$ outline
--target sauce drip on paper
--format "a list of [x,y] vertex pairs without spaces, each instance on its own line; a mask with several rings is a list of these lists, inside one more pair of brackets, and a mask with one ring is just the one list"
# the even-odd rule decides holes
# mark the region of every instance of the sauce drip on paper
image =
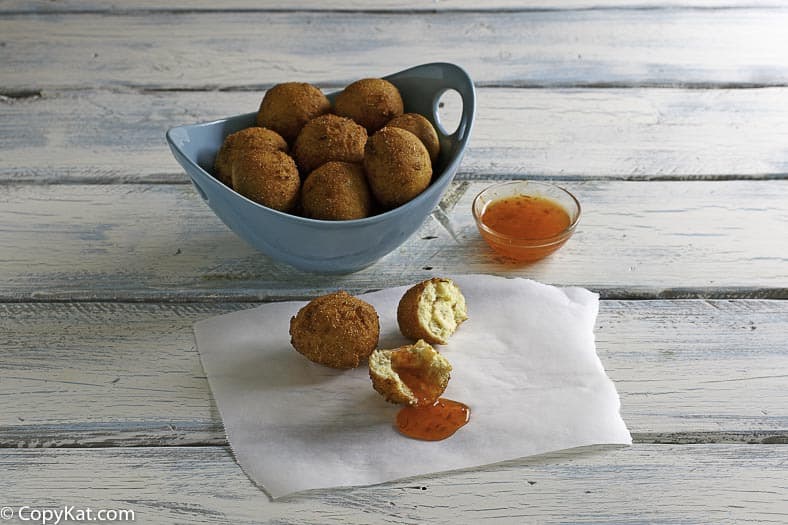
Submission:
[[448,438],[469,421],[470,415],[470,409],[465,404],[440,397],[433,405],[425,406],[403,407],[396,416],[396,426],[399,432],[411,438],[429,441],[436,441]]
[[415,356],[409,352],[400,352],[392,353],[392,368],[418,399],[416,406],[404,407],[397,413],[395,425],[399,432],[411,438],[430,441],[436,441],[448,438],[469,421],[470,411],[467,406],[461,403],[439,397],[443,389],[436,385],[426,377]]

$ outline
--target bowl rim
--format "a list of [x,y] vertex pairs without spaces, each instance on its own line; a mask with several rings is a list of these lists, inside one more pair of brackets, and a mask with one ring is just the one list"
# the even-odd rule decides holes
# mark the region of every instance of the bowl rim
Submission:
[[[521,180],[499,182],[486,187],[475,196],[472,205],[472,213],[477,226],[482,233],[488,234],[496,240],[500,240],[505,244],[525,248],[544,248],[562,242],[569,238],[574,232],[582,214],[582,207],[576,196],[565,188],[553,183],[525,179]],[[481,219],[484,209],[481,205],[481,200],[484,194],[490,191],[504,187],[526,185],[545,188],[556,189],[570,197],[577,209],[576,214],[567,227],[556,235],[539,239],[524,239],[501,233],[488,227]],[[557,203],[563,209],[569,213],[571,218],[572,214],[564,206]],[[544,197],[550,200],[555,200],[548,197]]]
[[[464,127],[462,120],[455,131],[447,136],[451,137],[462,131],[462,136],[458,139],[459,151],[443,168],[439,173],[433,175],[433,180],[427,188],[411,200],[399,206],[368,217],[348,220],[332,220],[314,219],[280,211],[260,204],[229,188],[182,151],[172,136],[176,133],[191,129],[218,125],[234,119],[249,119],[258,112],[250,112],[208,121],[176,126],[167,130],[165,136],[170,148],[178,152],[190,166],[203,178],[210,180],[209,184],[216,184],[260,210],[292,223],[333,230],[349,227],[358,227],[376,224],[409,212],[423,201],[443,191],[439,182],[446,174],[456,170],[463,157],[472,132],[476,114],[476,95],[474,83],[467,71],[457,64],[446,62],[432,62],[414,66],[380,77],[387,80],[407,73],[413,70],[431,67],[450,68],[455,70],[468,85],[468,100],[463,99],[463,114],[469,106],[467,122]],[[341,92],[343,88],[323,92],[328,96]],[[438,94],[436,101],[445,91],[453,88],[449,86]],[[190,172],[186,170],[193,183],[197,183]]]

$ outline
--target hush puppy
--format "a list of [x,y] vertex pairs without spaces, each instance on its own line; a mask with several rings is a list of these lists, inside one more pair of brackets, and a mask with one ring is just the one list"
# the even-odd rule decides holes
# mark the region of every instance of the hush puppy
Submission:
[[337,115],[350,118],[367,129],[370,134],[385,126],[390,119],[403,113],[404,109],[402,98],[397,88],[391,83],[385,80],[377,78],[368,78],[354,82],[346,87],[335,99],[334,108]]
[[291,212],[299,201],[300,178],[297,168],[292,158],[282,151],[253,150],[244,152],[235,157],[232,166],[232,180],[233,188],[239,193],[254,201],[274,209],[285,212]]
[[375,350],[369,357],[369,374],[375,390],[391,403],[413,406],[431,406],[445,390],[450,379],[451,363],[422,339],[414,344],[391,350]]
[[357,367],[362,360],[367,358],[377,346],[379,337],[379,318],[373,306],[343,291],[339,291],[313,299],[298,311],[297,315],[291,318],[290,325],[291,345],[300,353],[312,361],[332,368],[345,369]]
[[309,120],[329,112],[331,107],[330,102],[322,92],[314,86],[307,83],[289,82],[276,85],[267,91],[261,103],[256,120],[258,125],[277,131],[290,145],[294,141],[303,127]]
[[293,151],[297,164],[304,176],[329,161],[337,161],[353,163],[362,163],[364,156],[364,149],[367,139],[367,133],[365,129],[351,120],[331,114],[326,114],[309,121],[303,128],[296,139]]
[[250,127],[231,134],[226,137],[215,159],[214,165],[217,179],[232,188],[232,164],[236,155],[240,152],[252,150],[277,150],[287,152],[287,143],[279,134],[269,129],[261,127]]
[[397,311],[397,319],[400,330],[404,336],[414,340],[422,339],[433,344],[446,344],[449,338],[457,329],[461,323],[468,319],[465,299],[460,289],[452,280],[444,278],[434,278],[424,281],[410,288],[403,296],[399,303]]
[[302,209],[305,216],[316,219],[329,220],[348,220],[364,218],[371,214],[373,202],[366,178],[360,165],[333,161],[322,165],[311,173],[303,183],[301,198]]
[[366,145],[363,163],[372,192],[380,204],[387,208],[391,208],[404,204],[421,193],[429,186],[432,176],[432,168],[428,151],[418,138],[412,133],[403,129],[387,126],[375,133],[368,141]]
[[408,113],[395,117],[388,122],[387,126],[400,128],[411,132],[419,138],[426,148],[429,154],[431,162],[434,164],[437,160],[440,149],[439,139],[435,129],[427,118],[422,115],[415,113]]

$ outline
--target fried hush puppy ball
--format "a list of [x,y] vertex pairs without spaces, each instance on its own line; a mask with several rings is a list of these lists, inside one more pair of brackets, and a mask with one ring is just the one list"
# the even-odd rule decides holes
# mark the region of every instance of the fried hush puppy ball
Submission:
[[364,218],[371,214],[373,202],[366,178],[360,165],[333,161],[324,164],[310,174],[303,183],[301,198],[302,209],[305,216],[316,219],[327,220],[348,220]]
[[445,390],[450,379],[451,366],[449,361],[422,339],[413,344],[390,350],[375,350],[369,357],[369,374],[375,390],[391,403],[413,406],[431,406]]
[[439,139],[435,129],[427,118],[422,115],[415,113],[406,113],[390,120],[386,125],[390,127],[396,127],[409,131],[418,137],[427,149],[430,159],[433,164],[436,162],[440,149]]
[[300,353],[312,361],[329,367],[341,369],[355,368],[375,350],[379,336],[379,318],[373,306],[343,291],[333,293],[316,298],[300,309],[296,316],[291,319],[290,325],[291,345]]
[[266,127],[277,132],[290,144],[296,139],[300,131],[309,120],[329,112],[331,107],[330,102],[318,88],[307,83],[289,82],[276,85],[267,91],[261,103],[256,120],[258,126]]
[[457,329],[461,323],[468,319],[465,299],[460,289],[452,280],[444,278],[433,278],[415,285],[404,294],[398,306],[397,313],[397,319],[400,330],[404,336],[414,340],[422,339],[433,344],[446,344],[449,338]]
[[280,211],[291,212],[299,201],[300,177],[294,161],[290,156],[281,151],[252,150],[243,152],[236,156],[232,165],[232,185],[237,192],[256,202]]
[[367,129],[370,134],[385,126],[391,118],[403,114],[404,108],[401,96],[397,88],[391,83],[385,80],[377,78],[368,78],[356,81],[346,87],[335,99],[334,108],[337,115],[350,118]]
[[217,178],[226,185],[232,187],[232,164],[236,156],[240,152],[251,150],[276,150],[287,152],[288,146],[284,139],[277,133],[269,129],[261,127],[250,127],[231,134],[226,137],[216,157],[214,165]]
[[364,149],[367,139],[367,133],[365,129],[351,120],[331,114],[326,114],[309,121],[303,128],[296,139],[293,151],[297,164],[304,174],[308,174],[327,162],[336,161],[354,163],[362,163],[364,156]]
[[401,128],[387,126],[374,134],[367,142],[363,163],[372,192],[380,204],[388,208],[396,207],[405,203],[418,195],[429,186],[432,176],[432,168],[429,155],[426,148],[414,134]]

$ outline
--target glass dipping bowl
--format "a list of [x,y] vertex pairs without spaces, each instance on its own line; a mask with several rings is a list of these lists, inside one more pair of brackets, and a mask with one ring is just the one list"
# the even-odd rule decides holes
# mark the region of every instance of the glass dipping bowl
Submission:
[[[491,186],[478,194],[474,200],[472,208],[475,221],[481,235],[487,243],[494,251],[508,259],[519,262],[531,262],[544,258],[559,249],[573,234],[581,214],[581,205],[572,193],[560,187],[549,183],[529,181],[501,182]],[[562,232],[550,237],[534,239],[520,238],[493,230],[481,220],[488,206],[498,200],[521,195],[547,199],[560,206],[569,216],[569,224]]]

